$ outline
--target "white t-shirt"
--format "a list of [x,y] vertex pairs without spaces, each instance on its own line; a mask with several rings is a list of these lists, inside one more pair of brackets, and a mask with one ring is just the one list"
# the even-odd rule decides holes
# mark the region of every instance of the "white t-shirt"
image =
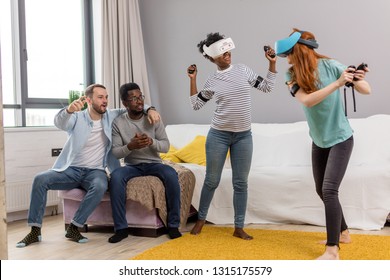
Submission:
[[89,138],[86,144],[82,150],[75,158],[71,165],[71,166],[84,167],[94,169],[104,169],[103,164],[104,156],[106,147],[108,144],[108,140],[104,133],[101,120],[93,121],[93,127]]

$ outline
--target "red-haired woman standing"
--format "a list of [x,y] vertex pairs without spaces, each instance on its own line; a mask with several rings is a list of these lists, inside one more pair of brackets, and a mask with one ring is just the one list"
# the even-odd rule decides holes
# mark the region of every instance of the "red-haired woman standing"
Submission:
[[310,135],[313,141],[312,146],[312,167],[317,193],[323,201],[325,208],[325,212],[327,236],[325,253],[316,259],[339,259],[339,243],[347,243],[351,242],[347,226],[339,200],[338,191],[347,168],[353,147],[353,131],[346,116],[340,95],[339,89],[348,83],[361,94],[369,94],[371,90],[370,85],[365,80],[365,72],[369,72],[366,64],[361,71],[344,65],[326,56],[317,53],[318,44],[313,33],[294,29],[293,33],[287,38],[275,42],[275,49],[278,56],[287,58],[288,63],[292,65],[286,73],[286,83],[289,87],[291,93],[298,101],[302,103],[309,127]]

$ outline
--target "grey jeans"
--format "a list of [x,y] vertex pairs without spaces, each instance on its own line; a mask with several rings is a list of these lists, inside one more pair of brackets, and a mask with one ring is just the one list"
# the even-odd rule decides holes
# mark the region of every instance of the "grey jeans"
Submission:
[[323,201],[325,208],[325,212],[327,235],[327,244],[325,245],[332,246],[339,245],[340,233],[348,228],[343,213],[341,205],[339,201],[339,188],[346,171],[353,148],[354,142],[352,135],[350,138],[329,148],[321,148],[313,143],[312,146],[312,167],[317,193]]

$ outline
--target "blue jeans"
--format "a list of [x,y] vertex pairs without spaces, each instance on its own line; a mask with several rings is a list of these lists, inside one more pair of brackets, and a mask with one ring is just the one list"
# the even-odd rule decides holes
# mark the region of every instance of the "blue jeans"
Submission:
[[233,197],[234,215],[234,224],[236,228],[243,228],[244,224],[247,204],[248,177],[251,165],[253,148],[252,135],[251,131],[238,132],[220,131],[210,127],[206,142],[206,174],[204,183],[202,188],[198,213],[198,220],[206,220],[208,210],[216,189],[218,187],[228,151],[230,150],[230,155],[232,170]]
[[32,187],[30,206],[28,214],[28,225],[33,226],[42,227],[42,222],[45,211],[48,190],[68,190],[76,188],[82,188],[87,192],[73,218],[72,223],[78,227],[82,227],[89,216],[94,210],[100,202],[108,187],[108,179],[105,170],[74,167],[72,166],[61,172],[50,170],[37,174],[34,179]]
[[124,166],[120,168],[115,169],[111,175],[110,186],[110,195],[115,231],[128,228],[128,223],[126,217],[126,190],[127,182],[134,177],[147,176],[154,176],[159,178],[162,182],[165,188],[166,201],[167,207],[167,221],[168,227],[174,228],[178,228],[180,224],[180,194],[181,190],[179,184],[177,172],[170,166],[160,163],[143,163],[141,164]]
[[354,144],[353,135],[350,138],[329,148],[321,148],[313,143],[312,146],[312,167],[317,193],[323,201],[325,207],[325,211],[327,235],[327,245],[330,246],[339,245],[339,241],[340,233],[348,228],[343,213],[338,194],[339,194],[339,188],[346,171],[353,148]]

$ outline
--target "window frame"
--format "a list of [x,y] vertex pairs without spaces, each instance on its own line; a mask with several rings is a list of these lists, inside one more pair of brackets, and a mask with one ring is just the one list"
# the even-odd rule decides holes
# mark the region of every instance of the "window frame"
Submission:
[[[27,66],[28,52],[26,38],[26,19],[25,0],[17,0],[16,4],[11,2],[13,16],[17,16],[17,19],[12,19],[13,23],[12,28],[15,33],[12,39],[14,46],[16,46],[14,57],[14,92],[16,100],[16,104],[3,104],[3,108],[8,109],[15,109],[20,110],[20,123],[15,124],[16,127],[26,127],[26,109],[58,109],[63,108],[64,104],[68,104],[68,99],[50,98],[34,98],[28,97],[28,83]],[[88,85],[95,82],[94,42],[93,25],[93,0],[80,0],[82,15],[82,21],[83,41],[83,60],[84,84]]]

